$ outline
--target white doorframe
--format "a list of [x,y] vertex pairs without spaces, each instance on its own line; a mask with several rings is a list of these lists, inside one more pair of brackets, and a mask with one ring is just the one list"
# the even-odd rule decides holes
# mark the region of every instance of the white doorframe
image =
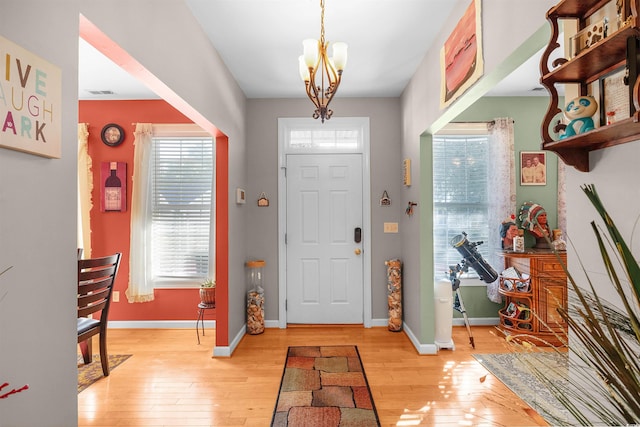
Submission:
[[[371,266],[371,227],[370,162],[369,118],[342,118],[334,117],[323,124],[319,121],[311,118],[278,118],[278,160],[279,164],[278,181],[278,237],[279,317],[279,328],[286,328],[287,324],[286,311],[287,280],[286,273],[286,250],[285,239],[287,220],[286,216],[287,198],[285,169],[287,152],[284,138],[291,127],[304,127],[309,129],[322,127],[329,128],[338,127],[343,128],[347,126],[360,128],[362,136],[362,148],[359,152],[362,156],[362,174],[363,192],[362,196],[363,232],[363,313],[364,327],[368,328],[372,326],[372,311]],[[298,150],[295,153],[312,154],[311,150],[307,152]],[[345,152],[335,151],[332,154],[340,154]]]

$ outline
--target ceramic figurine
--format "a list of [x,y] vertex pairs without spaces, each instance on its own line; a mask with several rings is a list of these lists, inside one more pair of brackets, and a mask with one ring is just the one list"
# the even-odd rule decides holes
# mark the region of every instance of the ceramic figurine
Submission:
[[595,126],[592,116],[596,113],[598,106],[594,97],[590,96],[580,96],[570,101],[565,108],[564,114],[570,121],[565,129],[565,132],[558,138],[563,139],[593,130]]
[[512,214],[509,218],[503,221],[500,226],[500,235],[502,239],[502,249],[511,249],[513,246],[513,242],[514,238],[518,236],[518,228],[515,222],[515,215]]
[[519,219],[522,225],[522,228],[528,231],[536,240],[535,248],[549,248],[547,240],[551,238],[551,231],[547,221],[547,214],[545,210],[542,206],[532,202],[526,202],[520,207]]

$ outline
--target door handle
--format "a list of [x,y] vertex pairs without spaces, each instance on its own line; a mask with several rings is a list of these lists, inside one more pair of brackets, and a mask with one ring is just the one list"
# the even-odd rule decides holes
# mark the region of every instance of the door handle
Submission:
[[361,250],[360,248],[356,248],[354,251],[354,252],[356,255],[360,255],[361,254]]
[[360,227],[356,227],[354,230],[354,239],[355,243],[360,243],[362,239],[361,233],[362,235],[361,229]]

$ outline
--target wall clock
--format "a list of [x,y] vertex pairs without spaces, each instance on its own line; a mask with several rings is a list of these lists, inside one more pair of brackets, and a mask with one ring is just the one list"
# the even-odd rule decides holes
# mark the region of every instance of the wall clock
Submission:
[[113,123],[111,123],[104,126],[101,133],[101,138],[104,144],[113,147],[117,146],[123,142],[124,138],[124,131],[122,127]]

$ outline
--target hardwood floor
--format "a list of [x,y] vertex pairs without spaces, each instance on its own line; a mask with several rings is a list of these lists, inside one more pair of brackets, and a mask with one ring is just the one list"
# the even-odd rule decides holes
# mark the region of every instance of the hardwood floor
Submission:
[[365,329],[361,326],[296,326],[285,329],[266,329],[263,334],[245,336],[232,356],[225,358],[211,358],[215,332],[208,330],[198,346],[195,329],[110,329],[108,337],[109,354],[133,354],[126,362],[78,395],[78,426],[269,426],[276,401],[288,346],[311,345],[354,344],[358,347],[382,426],[547,426],[546,422],[498,380],[490,374],[472,357],[472,353],[495,353],[509,351],[493,327],[472,326],[476,349],[472,350],[465,327],[453,327],[454,350],[441,350],[438,355],[418,355],[404,332],[391,332],[384,328]]

